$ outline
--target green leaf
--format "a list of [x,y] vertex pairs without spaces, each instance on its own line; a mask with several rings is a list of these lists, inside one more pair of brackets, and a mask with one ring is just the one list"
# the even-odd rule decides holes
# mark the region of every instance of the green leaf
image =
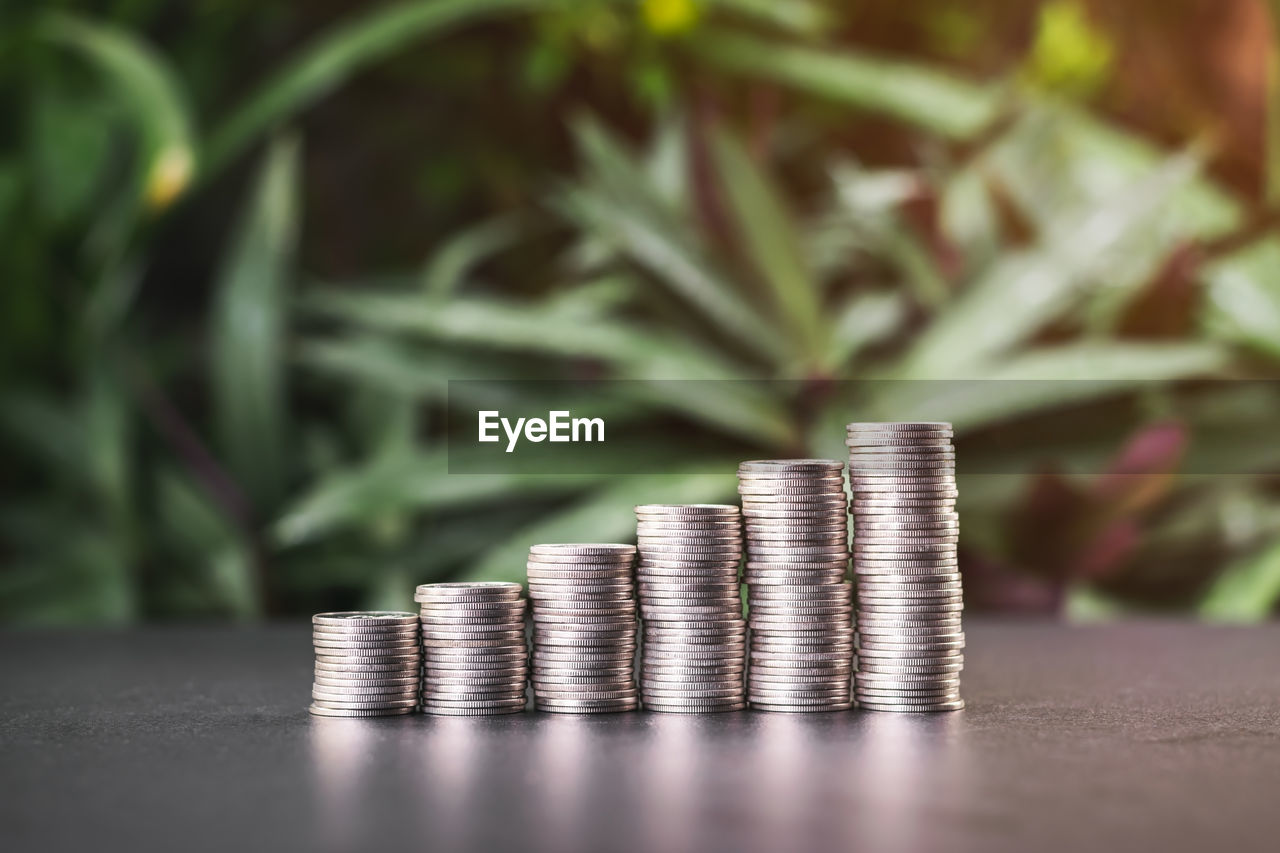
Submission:
[[1129,613],[1129,609],[1123,602],[1092,586],[1080,585],[1071,585],[1067,591],[1067,596],[1064,606],[1066,619],[1073,622],[1104,622],[1122,618]]
[[736,481],[730,465],[726,474],[700,474],[622,477],[614,486],[596,491],[580,503],[542,519],[520,530],[492,549],[466,574],[469,580],[524,580],[526,559],[529,547],[538,543],[609,542],[635,542],[635,505],[645,503],[705,503],[734,501]]
[[1200,616],[1207,619],[1235,622],[1253,622],[1265,620],[1280,600],[1280,542],[1273,542],[1258,553],[1228,566],[1217,578],[1206,593],[1199,607]]
[[271,539],[281,546],[292,546],[321,538],[343,529],[375,523],[388,515],[417,512],[468,509],[496,501],[573,493],[602,479],[595,475],[541,476],[518,474],[449,475],[446,451],[432,453],[380,458],[371,464],[328,473],[307,492],[288,506],[272,526]]
[[728,71],[790,86],[802,92],[842,102],[868,111],[882,113],[944,137],[965,138],[973,136],[995,119],[1001,97],[998,90],[965,82],[949,74],[912,63],[868,56],[846,50],[836,53],[807,47],[787,45],[746,35],[703,32],[692,48],[703,60]]
[[310,296],[306,304],[328,316],[383,330],[419,334],[431,340],[517,352],[524,351],[554,356],[603,360],[616,370],[616,378],[671,381],[666,405],[747,438],[768,444],[785,443],[794,436],[792,425],[778,404],[747,382],[700,382],[682,386],[678,380],[727,380],[748,378],[714,354],[685,339],[643,331],[631,325],[600,315],[591,304],[584,306],[567,297],[547,304],[516,304],[496,300],[458,297],[441,304],[425,298],[366,293],[327,292]]
[[1053,409],[1143,389],[1155,383],[1215,374],[1230,362],[1228,352],[1212,344],[1137,344],[1084,342],[1038,350],[993,363],[964,380],[914,381],[886,381],[870,406],[873,419],[898,420],[949,420],[959,429],[970,429],[1038,411]]
[[850,299],[845,306],[836,312],[828,362],[834,365],[846,365],[865,349],[886,340],[899,330],[907,317],[907,305],[900,294],[883,292],[859,294]]
[[870,171],[847,165],[832,170],[832,179],[845,215],[845,227],[857,248],[886,262],[896,269],[922,305],[937,306],[948,297],[950,288],[937,267],[931,251],[903,220],[896,208],[920,192],[921,182],[919,176],[897,170]]
[[441,248],[434,253],[424,270],[422,281],[424,291],[430,295],[439,298],[451,295],[461,286],[474,267],[492,255],[514,244],[522,235],[520,223],[513,217],[500,217],[470,227],[448,239]]
[[299,149],[296,139],[278,139],[269,148],[249,202],[242,213],[231,248],[215,286],[210,329],[213,408],[220,445],[237,478],[260,506],[270,506],[283,492],[287,475],[285,360],[286,307],[295,261],[299,213],[298,185]]
[[210,135],[207,150],[208,172],[215,173],[240,153],[260,135],[285,122],[333,90],[353,74],[422,38],[438,35],[476,20],[550,6],[553,0],[418,0],[387,5],[336,25],[272,75]]
[[48,15],[39,30],[47,39],[76,51],[93,64],[115,85],[134,113],[144,144],[144,165],[141,193],[153,209],[165,208],[187,188],[196,171],[196,152],[188,102],[176,76],[161,56],[130,33],[110,26],[60,13]]
[[1242,344],[1280,361],[1280,240],[1267,238],[1205,267],[1200,274],[1207,291],[1205,322],[1207,330],[1216,338]]
[[986,374],[982,366],[1035,334],[1080,298],[1082,293],[1106,275],[1113,256],[1126,250],[1127,240],[1154,216],[1175,190],[1186,185],[1197,171],[1198,159],[1186,155],[1174,157],[1147,179],[1113,198],[1106,206],[1082,214],[1043,236],[1041,246],[1005,255],[951,304],[918,339],[902,363],[900,377],[913,379],[954,378]]
[[727,198],[743,249],[770,288],[775,307],[790,329],[796,351],[803,352],[811,363],[818,361],[825,349],[827,329],[822,323],[818,287],[805,263],[800,242],[787,212],[773,187],[740,146],[727,133],[717,132],[714,138],[714,152],[721,187]]
[[567,188],[554,200],[558,208],[584,231],[617,248],[693,306],[717,328],[765,358],[776,362],[790,359],[790,351],[779,332],[750,306],[745,290],[717,269],[695,237],[696,231],[640,162],[615,139],[593,121],[583,119],[574,124],[575,134],[589,175],[583,185]]
[[110,153],[113,133],[112,110],[103,98],[69,97],[48,84],[32,87],[30,112],[27,120],[29,176],[34,185],[33,194],[42,217],[56,228],[76,224],[102,184]]
[[753,19],[799,35],[816,35],[828,29],[831,23],[831,16],[827,10],[816,3],[805,0],[707,0],[709,5],[731,12],[742,18]]
[[745,295],[695,248],[688,245],[687,235],[667,230],[644,218],[630,205],[581,190],[567,190],[559,199],[561,209],[582,227],[618,246],[633,260],[699,310],[714,326],[763,359],[776,363],[789,361],[791,355],[782,335],[748,306]]
[[240,541],[236,530],[202,492],[195,488],[186,476],[172,470],[162,469],[156,479],[158,521],[188,570],[197,576],[202,599],[220,615],[229,614],[244,618],[261,615],[262,609],[250,554],[245,544]]

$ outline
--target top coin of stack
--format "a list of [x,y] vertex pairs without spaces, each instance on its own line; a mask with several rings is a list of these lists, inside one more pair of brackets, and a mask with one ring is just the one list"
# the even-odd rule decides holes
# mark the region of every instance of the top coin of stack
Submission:
[[547,544],[531,546],[527,566],[533,623],[532,682],[537,710],[566,713],[597,713],[636,710],[639,697],[634,678],[637,624],[633,568],[636,546],[620,544]]
[[528,663],[525,629],[525,602],[520,584],[506,582],[427,583],[416,588],[415,601],[419,602],[422,650],[421,709],[429,714],[463,716],[517,713],[524,710]]
[[642,654],[641,695],[645,710],[688,713],[737,710],[745,707],[744,683],[746,623],[742,616],[741,591],[738,570],[743,551],[740,508],[730,505],[644,505],[635,507],[640,564],[637,569],[640,608],[644,631]]
[[742,462],[738,470],[747,552],[746,572],[751,635],[748,698],[754,709],[792,712],[842,710],[851,706],[850,687],[852,660],[851,589],[845,578],[848,564],[847,513],[841,461],[797,459]]
[[962,597],[957,555],[958,524],[953,431],[947,422],[853,423],[846,426],[854,536],[854,566],[858,598],[856,615],[858,670],[855,676],[855,695],[862,709],[906,712],[957,710],[965,706],[959,692],[964,637],[961,623]]
[[408,714],[412,712],[417,700],[419,655],[417,618],[411,613],[370,611],[323,613],[313,616],[313,644],[315,651],[315,672],[310,713],[319,716],[342,717],[363,717]]

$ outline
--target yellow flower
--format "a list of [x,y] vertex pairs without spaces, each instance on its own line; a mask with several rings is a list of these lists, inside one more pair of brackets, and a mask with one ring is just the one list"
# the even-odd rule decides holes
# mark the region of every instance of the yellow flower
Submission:
[[1107,35],[1090,21],[1084,8],[1074,0],[1053,0],[1041,7],[1035,40],[1026,66],[1026,76],[1034,83],[1044,88],[1081,96],[1092,94],[1104,83],[1114,58],[1114,47]]
[[147,205],[153,210],[159,211],[169,206],[188,187],[194,171],[194,160],[191,150],[185,146],[172,146],[162,151],[153,162],[145,187],[145,197]]
[[154,210],[163,210],[181,195],[191,181],[191,175],[196,169],[196,161],[191,154],[191,149],[185,146],[173,146],[163,150],[151,165],[151,172],[147,176],[146,196],[147,206]]
[[689,31],[695,26],[700,14],[700,10],[695,0],[642,0],[642,11],[645,22],[650,30],[656,35],[666,37],[680,35]]

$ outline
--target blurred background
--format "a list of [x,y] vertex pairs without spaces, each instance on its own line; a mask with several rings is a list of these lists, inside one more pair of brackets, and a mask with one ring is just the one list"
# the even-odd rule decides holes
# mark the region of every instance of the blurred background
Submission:
[[[1024,460],[1022,472],[961,478],[962,557],[969,608],[1089,618],[1154,612],[1243,621],[1267,619],[1280,597],[1280,396],[1267,381],[1280,374],[1280,5],[1266,0],[917,0],[427,0],[420,2],[234,0],[54,0],[0,13],[0,619],[17,624],[290,618],[323,610],[409,606],[413,584],[432,580],[523,577],[525,549],[535,541],[628,541],[634,502],[733,501],[737,459],[841,454],[846,420],[913,417],[918,380],[983,380],[950,413],[964,448]],[[748,379],[665,400],[609,413],[652,441],[626,450],[661,474],[448,474],[446,380],[462,379]],[[866,380],[869,393],[845,400],[839,380]],[[707,453],[723,454],[723,474],[708,470]]]

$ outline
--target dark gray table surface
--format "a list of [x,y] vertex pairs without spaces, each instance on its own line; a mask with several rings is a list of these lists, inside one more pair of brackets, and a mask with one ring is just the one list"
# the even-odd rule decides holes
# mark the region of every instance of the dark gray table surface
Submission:
[[964,712],[929,716],[853,712],[819,715],[740,713],[689,717],[639,713],[584,718],[536,714],[487,718],[316,719],[307,715],[312,652],[306,627],[147,630],[88,633],[9,632],[0,636],[0,849],[45,851],[372,850],[673,851],[800,851],[1280,850],[1280,625],[1254,629],[1154,623],[1091,627],[979,622],[969,626]]

